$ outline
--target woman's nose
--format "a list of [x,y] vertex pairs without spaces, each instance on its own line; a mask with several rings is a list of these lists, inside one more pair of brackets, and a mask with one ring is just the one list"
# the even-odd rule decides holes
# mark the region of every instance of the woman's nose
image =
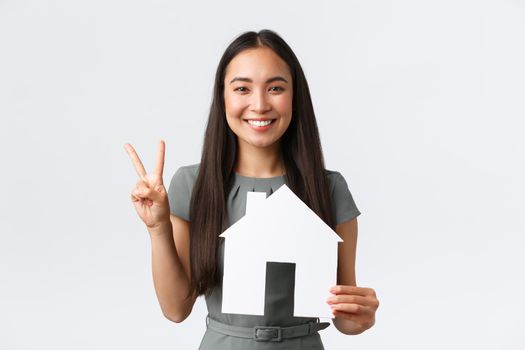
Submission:
[[271,108],[268,102],[266,94],[264,90],[258,90],[260,91],[256,91],[252,94],[251,109],[254,113],[262,114],[266,112]]

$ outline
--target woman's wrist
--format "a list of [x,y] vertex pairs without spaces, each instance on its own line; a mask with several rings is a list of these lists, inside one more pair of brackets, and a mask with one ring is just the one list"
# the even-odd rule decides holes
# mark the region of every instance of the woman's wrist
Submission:
[[157,225],[151,226],[147,226],[147,228],[151,238],[161,237],[165,237],[167,236],[172,237],[173,232],[172,231],[172,225],[170,220],[168,217],[168,219],[158,223]]

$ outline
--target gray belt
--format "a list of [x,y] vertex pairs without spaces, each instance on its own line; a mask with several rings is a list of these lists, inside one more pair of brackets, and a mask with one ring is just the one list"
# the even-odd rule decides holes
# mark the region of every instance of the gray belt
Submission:
[[206,319],[207,327],[219,333],[236,337],[246,338],[250,338],[256,341],[283,341],[281,339],[301,337],[315,333],[320,330],[327,328],[331,324],[327,322],[319,322],[318,318],[316,322],[311,322],[295,326],[286,327],[268,326],[243,327],[226,324],[213,319],[208,316]]

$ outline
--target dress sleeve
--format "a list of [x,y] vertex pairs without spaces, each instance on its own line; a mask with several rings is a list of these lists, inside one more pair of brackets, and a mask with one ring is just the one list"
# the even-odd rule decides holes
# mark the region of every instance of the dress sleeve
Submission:
[[175,173],[172,178],[168,190],[168,200],[171,214],[175,215],[187,221],[189,221],[190,202],[193,182],[190,175],[188,169],[184,167],[180,167]]
[[333,201],[335,209],[336,223],[337,225],[349,220],[353,219],[360,215],[361,213],[357,207],[344,177],[338,172],[334,172],[334,186],[332,194]]

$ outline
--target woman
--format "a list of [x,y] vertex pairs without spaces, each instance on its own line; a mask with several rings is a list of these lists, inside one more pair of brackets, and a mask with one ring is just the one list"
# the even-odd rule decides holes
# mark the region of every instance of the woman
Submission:
[[338,246],[338,285],[329,289],[333,295],[327,301],[333,311],[333,323],[343,334],[358,334],[373,326],[379,303],[373,289],[356,286],[354,265],[357,236],[357,217],[360,213],[353,200],[345,180],[340,173],[325,169],[317,125],[306,78],[294,53],[279,35],[269,30],[243,33],[231,43],[223,54],[216,72],[214,90],[200,163],[179,168],[173,177],[167,193],[163,184],[164,142],[160,143],[156,168],[152,174],[147,174],[135,151],[129,144],[124,145],[140,177],[131,197],[139,216],[145,223],[151,236],[154,285],[164,316],[175,322],[182,322],[190,313],[197,296],[205,295],[208,308],[207,330],[201,343],[201,349],[267,349],[270,344],[272,349],[324,349],[318,331],[326,327],[316,319],[293,317],[293,270],[286,264],[268,265],[265,316],[226,314],[221,313],[223,245],[218,235],[244,215],[247,191],[265,191],[269,195],[285,182],[322,220],[340,235],[344,242]]

